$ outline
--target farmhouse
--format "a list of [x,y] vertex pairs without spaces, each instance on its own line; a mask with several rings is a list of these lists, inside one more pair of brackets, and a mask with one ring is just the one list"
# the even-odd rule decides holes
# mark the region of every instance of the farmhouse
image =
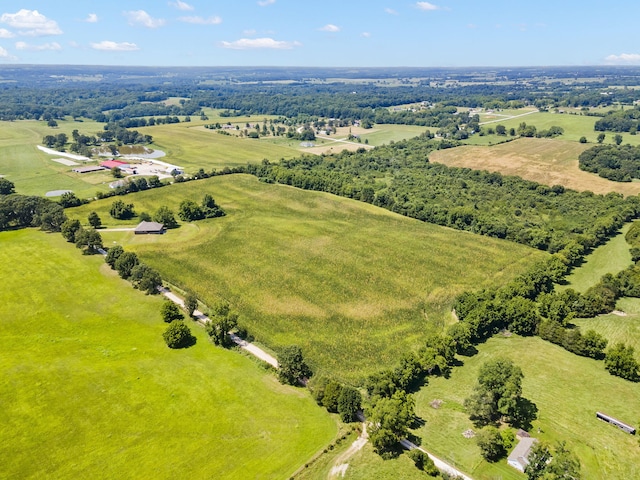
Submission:
[[509,465],[524,473],[525,468],[529,463],[527,458],[533,446],[537,441],[537,439],[530,437],[523,437],[512,451],[507,460]]
[[166,230],[165,226],[163,224],[155,222],[142,221],[135,229],[134,233],[137,235],[140,234],[164,234]]

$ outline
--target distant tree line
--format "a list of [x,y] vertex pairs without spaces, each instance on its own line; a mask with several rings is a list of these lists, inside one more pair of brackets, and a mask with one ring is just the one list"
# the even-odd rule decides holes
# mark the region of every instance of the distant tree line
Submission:
[[58,203],[42,197],[36,196],[28,196],[16,194],[13,183],[6,179],[0,179],[0,230],[16,229],[28,227],[38,227],[44,231],[55,232],[60,231],[62,225],[67,219],[64,213],[63,207]]
[[597,145],[583,152],[579,156],[579,168],[587,172],[596,173],[601,177],[614,181],[623,182],[630,182],[635,178],[640,178],[640,146],[622,145]]
[[593,130],[597,131],[628,132],[632,134],[636,134],[640,125],[640,108],[636,107],[623,110],[613,110],[607,113],[600,119],[595,122]]

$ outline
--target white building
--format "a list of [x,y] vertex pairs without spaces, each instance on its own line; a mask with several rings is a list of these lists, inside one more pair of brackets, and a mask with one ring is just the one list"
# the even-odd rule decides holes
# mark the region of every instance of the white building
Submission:
[[537,439],[530,437],[523,437],[519,442],[513,450],[509,456],[507,460],[509,465],[524,473],[524,471],[529,462],[527,458],[529,455],[533,446],[537,441]]

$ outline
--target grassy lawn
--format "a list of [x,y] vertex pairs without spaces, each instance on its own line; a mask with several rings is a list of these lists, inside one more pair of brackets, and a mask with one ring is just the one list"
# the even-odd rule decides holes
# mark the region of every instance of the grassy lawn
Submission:
[[572,288],[577,291],[584,292],[590,287],[596,284],[602,276],[608,273],[615,274],[625,269],[632,264],[631,254],[629,250],[630,246],[625,239],[625,234],[633,224],[629,223],[622,228],[620,233],[611,239],[605,244],[598,247],[590,254],[586,258],[585,262],[579,267],[573,270],[571,274],[566,277],[566,285],[559,286],[558,289]]
[[[219,298],[228,299],[241,314],[241,320],[257,338],[273,348],[295,343],[301,346],[315,367],[348,379],[357,379],[395,361],[405,349],[418,347],[429,328],[439,328],[451,320],[450,309],[454,297],[465,290],[503,284],[546,254],[520,245],[457,231],[409,219],[370,205],[323,193],[305,191],[286,186],[264,184],[247,175],[232,175],[181,184],[127,196],[125,200],[134,203],[136,210],[153,212],[162,204],[176,210],[185,197],[200,202],[205,193],[210,193],[227,212],[226,217],[185,225],[162,236],[136,237],[130,232],[102,233],[107,245],[118,242],[135,251],[173,283],[192,290],[209,306]],[[83,220],[94,209],[109,226],[123,225],[110,219],[108,210],[114,199],[107,199],[66,212]]]
[[235,352],[218,349],[209,343],[203,330],[191,324],[198,343],[189,349],[176,351],[166,348],[160,334],[166,329],[159,316],[160,298],[145,296],[106,269],[101,257],[84,257],[59,235],[31,230],[0,233],[0,275],[4,283],[0,293],[0,337],[4,340],[0,360],[0,457],[0,478],[146,478],[153,472],[153,478],[286,478],[332,440],[337,430],[335,422],[302,390],[281,386],[272,374],[266,373],[254,361]]
[[[627,195],[636,195],[640,193],[640,182],[621,183],[608,180],[578,169],[578,156],[592,145],[558,139],[521,138],[510,142],[492,146],[467,146],[435,151],[430,154],[430,161],[453,166],[501,172],[506,175],[514,175],[548,185],[560,185],[580,191],[589,190],[598,194],[617,192]],[[535,115],[530,115],[522,118],[527,119]]]
[[[566,441],[568,448],[578,456],[581,462],[583,478],[594,479],[620,479],[639,478],[640,472],[637,438],[596,419],[595,411],[603,411],[636,426],[639,418],[640,385],[609,375],[601,362],[577,356],[538,338],[513,337],[494,337],[478,347],[479,353],[473,357],[464,359],[465,365],[454,369],[450,379],[434,378],[416,395],[418,415],[427,422],[416,433],[422,440],[422,446],[461,468],[477,480],[500,478],[507,479],[520,479],[524,477],[506,464],[506,459],[492,465],[482,460],[474,439],[465,439],[461,433],[473,427],[463,408],[463,401],[471,392],[481,365],[488,360],[500,356],[508,357],[521,367],[524,374],[523,396],[535,403],[539,409],[538,418],[533,424],[532,436],[548,442]],[[436,398],[444,401],[439,409],[432,408],[430,404]]]

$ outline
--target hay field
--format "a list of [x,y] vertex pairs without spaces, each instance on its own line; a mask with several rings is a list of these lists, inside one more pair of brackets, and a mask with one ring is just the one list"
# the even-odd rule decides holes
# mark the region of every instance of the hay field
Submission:
[[578,169],[578,155],[593,145],[554,139],[520,138],[511,142],[489,147],[467,146],[435,151],[430,154],[430,161],[451,166],[494,171],[507,175],[514,175],[551,186],[556,184],[580,191],[588,190],[598,194],[617,192],[626,195],[637,195],[640,191],[640,182],[623,183],[610,181],[593,174]]

